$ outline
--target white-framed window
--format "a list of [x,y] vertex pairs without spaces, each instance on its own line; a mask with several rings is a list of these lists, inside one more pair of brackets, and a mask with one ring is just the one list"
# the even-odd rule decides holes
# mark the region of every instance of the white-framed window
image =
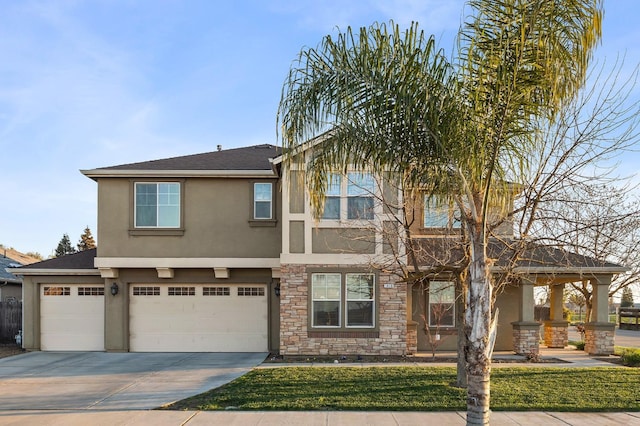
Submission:
[[254,197],[254,219],[273,219],[272,204],[273,187],[272,183],[254,183],[254,189],[253,193]]
[[174,182],[137,182],[135,185],[135,212],[134,223],[136,228],[180,228],[180,204],[181,200],[180,191],[180,183]]
[[423,222],[423,226],[426,228],[447,228],[460,229],[460,220],[455,215],[455,211],[453,206],[451,203],[438,200],[434,198],[425,197],[424,201]]
[[325,192],[325,202],[322,219],[330,219],[337,220],[341,219],[360,220],[372,220],[374,217],[374,211],[375,181],[371,173],[357,172],[350,172],[344,175],[332,173],[328,176],[327,185]]
[[434,327],[451,327],[455,326],[455,287],[453,282],[447,281],[430,281],[429,286],[429,326]]
[[370,273],[312,273],[311,278],[311,325],[315,328],[375,328],[375,275]]
[[346,275],[346,323],[347,327],[374,327],[375,297],[374,274],[354,274],[350,273]]
[[312,327],[330,327],[339,328],[341,325],[341,274],[337,273],[314,273],[312,276]]

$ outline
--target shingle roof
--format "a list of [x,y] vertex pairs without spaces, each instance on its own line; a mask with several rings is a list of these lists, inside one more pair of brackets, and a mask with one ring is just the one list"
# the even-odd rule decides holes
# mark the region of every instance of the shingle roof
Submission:
[[38,270],[45,269],[95,269],[94,262],[96,255],[97,249],[90,249],[87,250],[59,257],[50,259],[24,266],[19,269],[23,270],[38,269]]
[[[581,255],[557,248],[529,243],[524,245],[522,241],[516,240],[491,240],[487,248],[487,256],[491,259],[495,259],[493,266],[499,269],[510,267],[520,270],[524,270],[554,273],[575,273],[582,270],[588,270],[595,273],[597,270],[623,272],[626,268],[617,264],[598,260],[587,256]],[[462,263],[464,258],[460,240],[456,238],[426,238],[416,240],[416,244],[419,262],[422,266],[453,265]],[[513,258],[516,259],[513,264],[509,265]],[[516,257],[516,250],[520,251]]]
[[22,265],[14,260],[4,256],[0,255],[0,283],[9,282],[20,283],[21,281],[20,279],[5,269],[9,268],[13,268],[18,267]]
[[142,162],[119,165],[101,168],[97,170],[151,170],[155,171],[168,170],[271,170],[271,164],[268,159],[278,157],[281,153],[281,148],[273,145],[265,144],[247,147],[169,158]]

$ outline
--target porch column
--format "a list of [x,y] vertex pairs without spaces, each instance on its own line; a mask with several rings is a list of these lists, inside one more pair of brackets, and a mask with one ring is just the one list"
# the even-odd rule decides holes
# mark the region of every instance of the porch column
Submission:
[[544,331],[544,339],[545,345],[549,348],[564,348],[568,343],[568,324],[570,323],[563,318],[563,313],[564,303],[563,296],[565,284],[557,284],[550,286],[550,320],[544,322],[545,326]]
[[418,345],[418,333],[417,328],[419,323],[413,320],[413,303],[412,299],[413,291],[413,285],[408,283],[407,286],[406,317],[407,328],[406,335],[406,348],[407,354],[416,354],[418,351],[417,347]]
[[609,355],[614,353],[614,345],[615,323],[608,322],[608,294],[612,276],[610,275],[599,275],[590,280],[593,293],[593,308],[591,316],[592,321],[585,325],[585,351],[591,355]]
[[519,321],[512,322],[514,351],[518,354],[526,355],[529,354],[537,354],[539,351],[539,340],[540,324],[534,320],[534,307],[535,303],[534,296],[534,285],[536,280],[536,276],[525,276],[520,279],[519,294],[519,308],[520,316]]

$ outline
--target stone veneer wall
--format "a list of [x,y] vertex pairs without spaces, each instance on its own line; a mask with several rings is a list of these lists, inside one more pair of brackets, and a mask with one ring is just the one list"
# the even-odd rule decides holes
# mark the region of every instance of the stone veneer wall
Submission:
[[545,345],[549,348],[565,348],[568,344],[568,322],[564,321],[544,321],[544,341]]
[[584,350],[591,355],[610,355],[614,353],[614,346],[615,324],[608,325],[592,324],[585,324],[585,345]]
[[[403,355],[407,354],[407,322],[406,317],[407,287],[405,282],[397,282],[395,276],[379,272],[376,291],[378,292],[377,319],[378,337],[359,337],[357,332],[346,331],[344,337],[308,337],[308,319],[309,275],[306,268],[319,268],[328,267],[342,269],[351,268],[344,265],[281,265],[280,298],[280,355]],[[393,288],[385,288],[384,284],[393,284]],[[331,334],[333,330],[325,330]]]
[[540,324],[536,323],[519,323],[515,323],[512,323],[513,329],[513,341],[515,353],[523,355],[532,354],[539,354]]

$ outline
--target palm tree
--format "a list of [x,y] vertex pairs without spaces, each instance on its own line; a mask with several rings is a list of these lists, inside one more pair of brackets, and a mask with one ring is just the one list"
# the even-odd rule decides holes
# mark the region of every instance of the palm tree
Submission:
[[318,154],[310,164],[308,186],[316,212],[322,208],[327,172],[352,165],[400,173],[413,185],[441,198],[454,196],[469,243],[467,307],[465,321],[467,376],[467,424],[485,424],[489,423],[491,353],[493,348],[491,337],[495,283],[490,273],[487,246],[494,224],[490,211],[506,206],[511,193],[504,182],[519,183],[527,168],[526,155],[536,150],[535,125],[541,117],[550,121],[583,85],[592,50],[601,37],[602,0],[475,0],[469,2],[472,12],[460,31],[456,61],[448,62],[442,51],[436,49],[433,37],[426,39],[415,23],[402,33],[397,26],[374,25],[355,36],[349,28],[335,40],[328,35],[317,48],[302,51],[284,86],[278,116],[284,147],[294,150],[320,131],[331,129],[334,134],[316,147]]

